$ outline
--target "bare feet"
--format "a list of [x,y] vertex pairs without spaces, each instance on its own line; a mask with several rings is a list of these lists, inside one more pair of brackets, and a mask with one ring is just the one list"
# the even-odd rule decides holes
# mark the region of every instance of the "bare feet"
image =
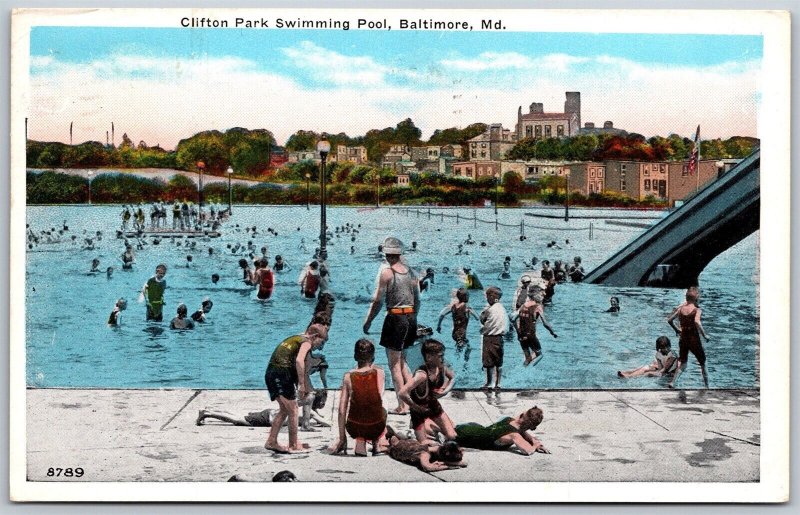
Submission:
[[493,389],[496,391],[500,391],[501,389],[501,387],[499,383],[497,385],[496,383]]
[[482,390],[488,390],[490,389],[490,385],[489,383],[485,383],[479,388]]
[[531,357],[526,357],[523,363],[523,365],[527,367],[533,360],[533,358]]
[[200,425],[204,425],[204,420],[206,417],[206,410],[199,410],[197,418],[195,423],[199,426]]
[[270,450],[276,453],[283,454],[288,454],[291,452],[289,448],[284,446],[279,445],[277,442],[271,442],[267,441],[265,444],[265,449]]
[[302,443],[303,444],[299,443],[295,446],[288,447],[290,448],[287,450],[291,453],[306,453],[310,452],[310,448],[309,448],[308,444]]

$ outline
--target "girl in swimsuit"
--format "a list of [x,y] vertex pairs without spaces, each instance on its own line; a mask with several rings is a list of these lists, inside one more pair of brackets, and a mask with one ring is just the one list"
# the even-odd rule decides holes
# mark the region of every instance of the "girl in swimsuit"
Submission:
[[369,339],[363,338],[356,342],[354,352],[357,367],[346,373],[343,378],[338,412],[339,430],[338,439],[327,449],[330,454],[346,453],[347,447],[346,433],[356,440],[354,452],[357,456],[366,456],[366,442],[371,440],[373,456],[386,452],[388,445],[385,437],[387,412],[382,405],[385,377],[383,369],[373,364],[375,351],[374,344]]
[[[701,334],[708,342],[709,338],[702,327],[701,320],[702,310],[698,307],[699,291],[696,287],[689,287],[686,293],[686,301],[677,308],[670,316],[667,321],[679,337],[679,348],[678,367],[672,380],[667,386],[672,389],[677,379],[686,368],[689,352],[695,355],[700,365],[703,379],[706,388],[708,388],[708,378],[705,364],[706,358],[700,337]],[[677,317],[681,327],[676,327],[673,322]]]

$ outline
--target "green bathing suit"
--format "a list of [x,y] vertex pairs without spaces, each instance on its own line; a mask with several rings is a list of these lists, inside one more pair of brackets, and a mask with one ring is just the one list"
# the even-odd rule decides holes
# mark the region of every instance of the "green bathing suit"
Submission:
[[505,449],[511,446],[511,444],[498,444],[497,440],[508,434],[518,432],[518,430],[509,423],[513,420],[511,417],[506,417],[489,426],[485,426],[475,423],[470,423],[457,425],[455,429],[457,436],[456,441],[460,446],[485,450],[492,450]]

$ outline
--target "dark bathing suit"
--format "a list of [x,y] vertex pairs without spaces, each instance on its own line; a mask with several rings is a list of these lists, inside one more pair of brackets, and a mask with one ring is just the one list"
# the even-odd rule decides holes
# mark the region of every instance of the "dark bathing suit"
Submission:
[[531,305],[527,307],[521,307],[519,311],[519,328],[518,332],[519,342],[523,350],[529,349],[534,351],[537,355],[541,353],[541,346],[536,334],[536,325],[539,315],[538,305]]
[[456,441],[460,446],[485,450],[498,450],[507,449],[512,444],[501,444],[497,442],[502,436],[519,431],[509,423],[514,419],[507,417],[491,425],[485,426],[475,423],[470,423],[458,425],[455,428],[457,436]]
[[454,306],[451,311],[453,323],[452,337],[458,347],[464,346],[468,341],[466,334],[469,320],[468,315],[468,305],[465,303],[460,306]]
[[690,314],[686,315],[679,312],[678,316],[681,328],[681,333],[679,343],[679,359],[682,364],[688,360],[688,354],[690,351],[694,354],[701,366],[705,365],[706,357],[700,338],[700,334],[695,324],[695,318],[697,310],[696,307]]
[[443,413],[443,409],[440,403],[434,394],[433,390],[443,387],[445,377],[443,372],[440,368],[438,379],[434,382],[431,381],[430,374],[426,365],[419,366],[416,372],[424,371],[427,377],[426,382],[411,391],[410,396],[413,402],[426,409],[423,413],[411,410],[411,429],[418,429],[426,420],[438,417]]
[[268,389],[271,400],[275,401],[279,395],[289,400],[296,400],[296,386],[298,382],[297,372],[295,362],[301,346],[305,339],[305,335],[295,335],[287,338],[278,345],[272,355],[265,373],[265,382]]

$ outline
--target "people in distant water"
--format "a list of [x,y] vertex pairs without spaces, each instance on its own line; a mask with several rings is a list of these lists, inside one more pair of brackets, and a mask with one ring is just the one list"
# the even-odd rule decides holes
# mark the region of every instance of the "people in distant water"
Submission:
[[659,336],[656,341],[656,352],[654,360],[651,364],[630,370],[617,372],[618,377],[623,378],[631,378],[643,376],[650,377],[660,377],[675,372],[678,367],[678,360],[671,348],[671,343],[668,337],[664,336]]
[[542,305],[540,303],[542,296],[541,290],[532,284],[528,289],[528,298],[525,303],[512,314],[510,319],[514,324],[518,337],[519,342],[524,354],[524,360],[523,365],[526,366],[533,364],[535,366],[543,356],[542,348],[536,333],[536,326],[538,321],[541,320],[543,325],[550,333],[554,338],[558,337],[544,316]]
[[123,297],[117,300],[113,309],[109,316],[108,322],[107,322],[109,326],[116,327],[120,326],[121,324],[120,316],[122,311],[126,310],[127,306],[127,302]]
[[191,319],[196,322],[201,323],[205,323],[206,319],[205,315],[210,312],[213,306],[213,302],[207,297],[201,302],[200,308],[191,315]]
[[132,216],[131,212],[128,207],[126,204],[122,212],[122,231],[126,231],[128,230],[128,226]]
[[581,282],[585,275],[584,269],[581,264],[582,262],[581,257],[575,256],[573,265],[569,269],[568,274],[572,282]]
[[463,266],[463,272],[464,276],[463,279],[465,286],[468,290],[482,290],[483,286],[480,280],[477,275],[472,271],[470,266]]
[[300,293],[306,298],[315,298],[320,284],[319,261],[314,260],[301,272],[300,283]]
[[[708,342],[709,338],[704,330],[701,321],[702,310],[698,306],[700,293],[697,287],[689,287],[685,295],[685,302],[676,308],[667,321],[679,337],[679,348],[678,367],[668,387],[673,388],[676,381],[687,366],[689,351],[695,356],[700,366],[703,379],[706,389],[709,385],[706,367],[706,356],[700,338],[701,334]],[[677,318],[679,322],[679,327],[675,326],[673,321]]]
[[319,282],[318,295],[330,292],[331,277],[329,268],[324,262],[320,264],[319,271]]
[[170,329],[179,330],[190,329],[194,329],[194,323],[191,318],[188,318],[188,310],[185,304],[182,303],[178,305],[176,312],[176,317],[171,320],[170,325]]
[[280,273],[291,270],[291,266],[285,261],[281,255],[275,255],[275,261],[273,266],[273,270],[278,273]]
[[610,306],[607,311],[608,312],[618,312],[620,311],[619,298],[615,296],[613,296],[609,298]]
[[146,304],[146,320],[161,322],[163,318],[164,294],[167,284],[165,277],[168,268],[163,264],[158,264],[155,270],[155,275],[148,280],[143,287],[142,294]]
[[490,388],[494,375],[494,389],[498,391],[501,387],[501,378],[503,362],[503,337],[508,329],[508,315],[500,300],[503,292],[497,286],[491,286],[485,290],[486,299],[488,304],[480,314],[479,319],[482,325],[480,332],[483,336],[482,343],[482,363],[486,373],[486,381],[481,388],[486,389]]
[[429,286],[435,283],[435,273],[433,268],[427,268],[423,277],[419,281],[419,287],[421,292],[427,290]]
[[548,248],[557,249],[561,249],[561,247],[557,244],[555,240],[553,240],[549,242],[548,241],[547,246]]
[[414,252],[415,252],[419,249],[417,247],[418,245],[416,241],[412,241],[410,250]]
[[269,266],[268,258],[264,257],[259,260],[260,267],[255,274],[255,281],[258,286],[257,298],[264,300],[269,299],[273,293],[274,283],[274,275],[272,270]]
[[250,267],[248,262],[245,258],[241,258],[238,263],[242,271],[242,279],[245,285],[251,286],[256,284],[254,278],[254,271]]
[[503,269],[498,278],[499,279],[505,280],[510,279],[511,275],[510,274],[510,259],[508,259],[503,262]]
[[542,260],[541,278],[546,282],[543,299],[543,304],[551,304],[555,291],[555,285],[556,283],[554,270],[550,266],[549,260]]
[[99,273],[100,271],[99,267],[100,263],[100,261],[98,258],[94,258],[91,263],[91,267],[89,273],[92,274]]
[[562,283],[566,282],[567,278],[567,270],[564,263],[560,260],[556,260],[554,263],[554,278],[557,283]]
[[515,292],[514,297],[514,303],[512,309],[513,312],[518,309],[527,301],[528,297],[528,289],[531,283],[531,277],[527,274],[523,274],[520,278],[520,284]]
[[339,408],[338,438],[328,448],[328,452],[332,454],[347,453],[347,433],[355,440],[354,455],[367,456],[367,442],[371,442],[373,455],[384,453],[389,448],[385,436],[387,412],[381,404],[385,381],[383,369],[374,365],[375,349],[373,342],[366,338],[361,338],[355,343],[354,352],[356,367],[344,374],[341,385]]
[[460,350],[468,344],[467,330],[470,315],[476,320],[480,320],[472,308],[468,306],[469,294],[465,288],[459,288],[456,292],[455,299],[440,311],[436,331],[441,334],[441,324],[446,315],[450,312],[453,322],[452,337],[456,345],[456,349]]
[[211,275],[211,278],[212,284],[217,284],[220,278],[219,274],[215,273]]
[[106,273],[107,279],[111,279],[113,275],[114,269],[113,267],[109,266],[108,268],[107,266]]
[[473,240],[471,234],[468,234],[467,238],[464,242],[464,244],[469,245],[475,244],[475,240]]
[[185,266],[189,269],[193,261],[193,256],[191,255],[187,255],[186,258],[186,264]]

